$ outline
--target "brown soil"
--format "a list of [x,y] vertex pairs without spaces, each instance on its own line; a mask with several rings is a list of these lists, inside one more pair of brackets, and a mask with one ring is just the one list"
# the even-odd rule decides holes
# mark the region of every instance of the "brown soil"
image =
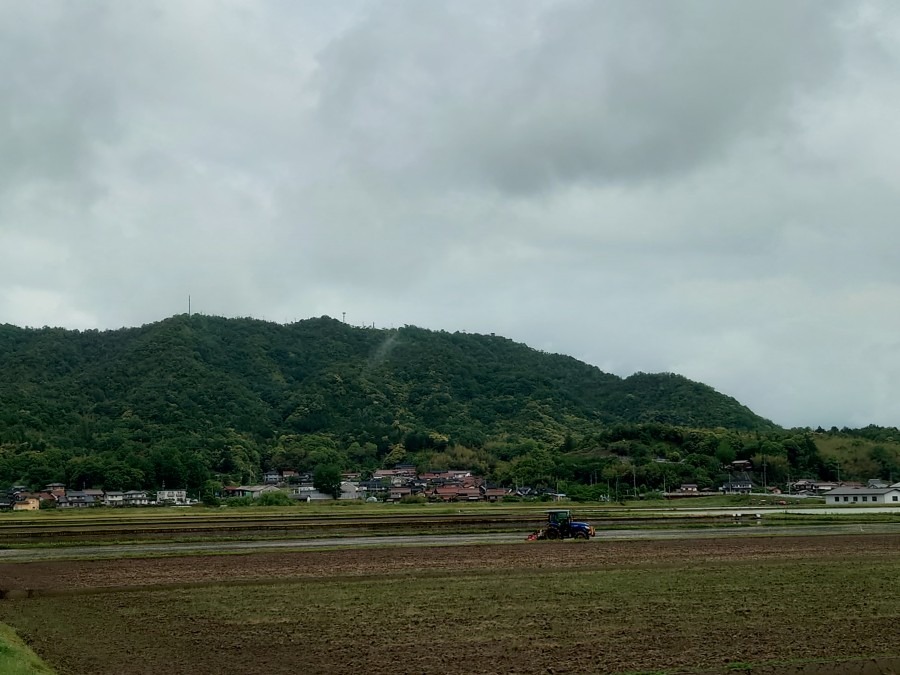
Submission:
[[499,545],[358,549],[158,558],[17,563],[0,563],[0,591],[12,592],[13,597],[26,589],[64,591],[91,589],[291,579],[395,574],[407,571],[417,573],[467,570],[596,568],[654,564],[675,564],[762,560],[843,559],[849,556],[896,556],[900,550],[900,535],[846,535],[838,536],[751,538],[657,541],[571,542],[547,542]]
[[[900,586],[885,572],[900,551],[900,535],[855,536],[592,542],[546,542],[505,545],[362,549],[99,561],[58,561],[0,565],[0,584],[8,599],[0,604],[0,620],[14,625],[39,654],[64,673],[323,673],[594,673],[617,672],[743,672],[772,675],[852,674],[873,675],[900,673],[900,623],[861,597],[850,622],[844,617],[822,618],[822,598],[841,595],[832,577],[822,576],[822,589],[812,579],[799,591],[789,584],[820,573],[820,562],[877,570],[883,577],[873,588],[893,603],[900,599]],[[673,607],[657,601],[652,593],[641,594],[643,606],[623,607],[631,596],[615,599],[610,591],[591,600],[558,598],[546,593],[533,598],[493,582],[470,615],[453,603],[453,587],[460,579],[567,570],[566,580],[598,570],[627,582],[683,584],[695,604],[677,605],[678,612],[695,607],[699,618],[672,617]],[[396,584],[396,600],[379,616],[364,616],[366,604],[356,595],[370,582],[375,585]],[[758,588],[742,585],[757,567],[786,565],[801,570],[793,580]],[[796,595],[766,618],[731,601],[733,577],[735,593],[751,594],[765,608],[763,594]],[[266,601],[286,606],[284,620],[257,613],[252,603]],[[198,599],[182,587],[198,584],[225,588],[222,594]],[[703,578],[722,587],[691,588],[691,569],[721,571]],[[762,663],[774,660],[803,660],[799,665],[766,665],[735,671],[733,662]],[[342,581],[344,596],[318,595],[316,587]],[[410,606],[408,598],[421,598],[422,585],[435,588],[428,606]],[[519,623],[507,621],[513,607]]]

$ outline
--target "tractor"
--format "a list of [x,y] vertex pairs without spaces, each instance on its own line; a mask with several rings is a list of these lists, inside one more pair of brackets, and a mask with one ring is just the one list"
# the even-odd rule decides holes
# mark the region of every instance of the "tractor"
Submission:
[[547,522],[545,527],[528,536],[528,540],[541,540],[546,539],[553,540],[569,538],[578,539],[588,539],[595,536],[595,529],[586,522],[573,521],[569,510],[549,510],[547,514]]

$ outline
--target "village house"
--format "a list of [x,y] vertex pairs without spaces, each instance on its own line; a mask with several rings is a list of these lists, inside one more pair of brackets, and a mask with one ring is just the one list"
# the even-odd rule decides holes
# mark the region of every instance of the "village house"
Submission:
[[62,497],[57,497],[57,503],[59,508],[85,508],[97,505],[93,495],[85,493],[84,491],[66,490]]
[[387,494],[390,487],[379,480],[361,480],[358,484],[358,490],[364,494],[367,498],[372,497],[376,498]]
[[358,483],[351,481],[345,480],[340,483],[341,492],[340,497],[341,500],[352,500],[363,499],[365,492],[360,489]]
[[156,502],[158,504],[185,505],[189,503],[186,489],[168,490],[164,489],[157,491]]
[[720,487],[720,491],[726,494],[749,494],[752,490],[753,486],[752,482],[747,474],[740,474],[736,476],[733,476]]
[[825,494],[826,504],[842,505],[861,504],[875,504],[900,506],[900,482],[885,488],[851,487],[844,486],[835,488]]
[[801,478],[789,484],[790,491],[799,494],[806,493],[810,493],[815,490],[816,480],[811,478]]
[[291,489],[290,498],[299,501],[304,501],[308,502],[334,500],[330,494],[323,493],[316,489],[312,483],[307,482]]
[[23,499],[15,501],[12,506],[14,511],[37,511],[40,507],[40,500],[35,497],[27,497]]
[[855,482],[843,482],[821,481],[810,478],[804,478],[789,484],[789,489],[791,493],[803,495],[821,495],[839,487],[858,487],[862,484]]
[[405,470],[395,469],[382,469],[374,471],[373,480],[380,480],[385,481],[391,486],[397,487],[404,486],[415,475],[410,475]]
[[124,499],[123,492],[119,491],[109,491],[104,494],[104,504],[107,506],[116,507],[120,507],[124,505]]
[[429,498],[447,502],[452,501],[456,501],[457,499],[459,487],[455,485],[441,485],[433,488],[430,492],[426,493]]
[[482,496],[486,501],[493,502],[501,501],[507,496],[508,492],[505,488],[497,487],[488,487],[482,484],[481,489]]
[[278,488],[272,485],[256,485],[252,486],[232,486],[223,488],[223,496],[228,497],[249,497],[255,499],[268,492],[273,492],[278,491]]
[[147,491],[138,490],[124,491],[122,500],[124,506],[148,506],[150,502]]
[[[426,496],[433,500],[449,502],[466,501],[479,501],[483,499],[485,495],[480,487],[474,486],[450,485],[439,485],[424,493]],[[492,488],[491,497],[492,502],[506,496],[506,491],[502,489],[502,494],[493,490],[501,490]]]
[[412,495],[412,489],[408,487],[391,487],[387,500],[393,502],[398,502],[404,498]]

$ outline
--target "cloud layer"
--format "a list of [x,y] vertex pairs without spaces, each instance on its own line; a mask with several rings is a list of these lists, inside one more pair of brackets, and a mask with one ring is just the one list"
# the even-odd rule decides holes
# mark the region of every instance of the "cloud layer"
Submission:
[[898,206],[900,16],[892,3],[774,1],[582,2],[577,0],[426,3],[411,0],[328,3],[171,1],[43,0],[0,7],[0,322],[82,328],[140,324],[185,311],[189,293],[196,311],[283,321],[346,312],[348,322],[501,333],[541,349],[565,352],[623,376],[635,371],[675,371],[710,384],[785,426],[898,424],[900,391],[900,293]]

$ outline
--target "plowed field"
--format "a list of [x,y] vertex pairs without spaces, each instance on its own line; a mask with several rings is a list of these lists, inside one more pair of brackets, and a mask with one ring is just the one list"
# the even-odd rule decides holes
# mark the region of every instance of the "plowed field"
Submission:
[[561,543],[320,551],[198,557],[0,564],[0,622],[11,624],[59,673],[504,673],[713,672],[822,673],[829,672],[890,673],[900,666],[900,535]]
[[555,570],[658,565],[703,565],[711,563],[750,563],[757,560],[798,561],[837,560],[862,556],[891,558],[900,555],[900,535],[882,536],[853,535],[828,537],[782,537],[739,539],[591,542],[587,544],[572,542],[549,542],[497,545],[406,548],[357,549],[239,555],[24,563],[0,563],[0,591],[20,591],[34,589],[68,592],[89,589],[207,583],[225,583],[303,578],[337,578],[349,576],[511,570]]

